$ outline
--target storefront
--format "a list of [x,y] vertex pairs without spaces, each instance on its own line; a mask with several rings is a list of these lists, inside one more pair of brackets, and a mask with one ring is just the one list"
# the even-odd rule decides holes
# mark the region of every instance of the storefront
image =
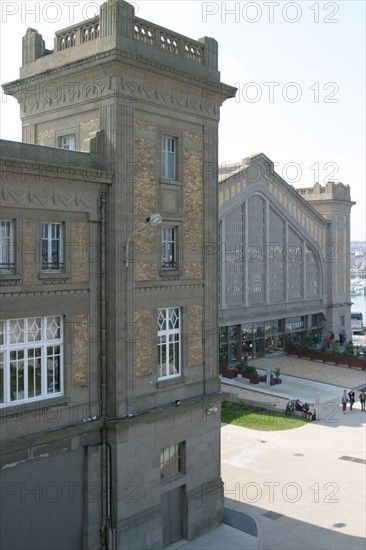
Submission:
[[306,339],[310,343],[317,344],[321,339],[320,314],[291,317],[282,319],[248,323],[222,327],[220,329],[220,364],[233,365],[243,362],[247,358],[252,358],[261,357],[275,353],[286,352],[289,347],[298,344]]

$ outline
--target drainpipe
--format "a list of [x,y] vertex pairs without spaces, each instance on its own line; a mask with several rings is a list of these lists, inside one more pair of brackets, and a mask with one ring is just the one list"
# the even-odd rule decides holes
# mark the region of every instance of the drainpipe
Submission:
[[107,442],[107,480],[107,535],[108,537],[107,542],[107,546],[108,550],[114,550],[116,547],[116,534],[114,526],[113,510],[112,503],[112,484],[113,480],[112,475],[112,451],[110,443]]
[[99,282],[98,280],[99,300],[100,348],[100,369],[101,373],[100,377],[101,393],[101,416],[103,424],[101,430],[101,511],[102,515],[101,534],[101,550],[107,550],[108,539],[109,521],[110,486],[108,477],[109,477],[110,466],[108,463],[110,454],[108,450],[107,435],[107,430],[105,426],[105,420],[107,416],[107,380],[106,341],[106,321],[107,317],[106,312],[106,250],[105,229],[106,193],[101,193],[99,199],[99,213],[100,217],[99,232]]

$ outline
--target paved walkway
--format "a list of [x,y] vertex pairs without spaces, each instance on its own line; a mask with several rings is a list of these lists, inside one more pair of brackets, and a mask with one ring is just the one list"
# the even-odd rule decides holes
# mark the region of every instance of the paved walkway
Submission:
[[268,357],[255,360],[249,363],[257,368],[266,369],[271,368],[272,371],[279,366],[281,373],[335,385],[342,386],[346,388],[357,387],[363,384],[366,385],[366,371],[354,367],[350,368],[346,366],[338,366],[331,364],[325,364],[321,362],[280,355],[278,356],[273,355]]
[[228,379],[222,378],[222,390],[235,396],[250,401],[273,404],[277,407],[282,409],[289,399],[299,399],[313,404],[319,397],[321,404],[339,398],[344,389],[356,388],[356,398],[358,398],[357,389],[366,386],[366,372],[359,369],[332,365],[284,356],[279,356],[256,360],[251,363],[260,374],[264,374],[269,367],[272,371],[278,367],[281,371],[282,384],[267,387],[265,383],[253,385],[246,379]]
[[[222,476],[224,483],[225,507],[225,523],[205,536],[183,546],[187,550],[304,550],[366,550],[366,482],[365,475],[366,453],[366,414],[360,410],[360,403],[356,401],[353,411],[342,415],[339,404],[340,392],[345,388],[359,388],[366,384],[366,373],[358,370],[282,356],[260,359],[251,363],[259,369],[280,367],[283,384],[269,387],[247,386],[243,381],[222,383],[222,390],[255,402],[285,403],[288,397],[300,397],[304,391],[320,392],[321,420],[293,430],[274,432],[253,430],[224,424],[221,432],[222,460]],[[291,393],[284,398],[280,393]]]

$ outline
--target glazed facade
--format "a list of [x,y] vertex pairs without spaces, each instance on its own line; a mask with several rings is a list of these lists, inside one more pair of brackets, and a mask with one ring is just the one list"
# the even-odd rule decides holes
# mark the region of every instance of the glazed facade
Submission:
[[320,343],[327,332],[332,331],[337,335],[344,330],[350,336],[350,282],[348,266],[350,209],[352,205],[348,186],[331,182],[322,187],[316,183],[313,188],[296,190],[275,173],[273,164],[264,154],[248,158],[231,172],[226,166],[226,175],[219,184],[220,268],[219,296],[220,318],[220,361],[234,365],[246,356],[255,357],[286,350],[295,342],[300,342],[305,336],[315,343]]

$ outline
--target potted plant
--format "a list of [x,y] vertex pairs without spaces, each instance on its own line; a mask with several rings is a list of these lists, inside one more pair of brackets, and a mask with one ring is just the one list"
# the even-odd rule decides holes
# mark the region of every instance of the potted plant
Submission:
[[238,378],[242,378],[243,377],[244,369],[244,364],[241,363],[237,365],[237,376]]
[[219,374],[223,374],[224,371],[228,368],[227,365],[227,358],[224,353],[220,353],[219,356]]
[[278,368],[274,369],[275,379],[275,384],[280,384],[281,382],[280,376],[281,372],[279,367],[276,367]]
[[244,364],[244,377],[248,378],[250,382],[250,383],[255,384],[259,383],[259,379],[257,371],[255,367],[251,366],[246,364],[245,366]]

